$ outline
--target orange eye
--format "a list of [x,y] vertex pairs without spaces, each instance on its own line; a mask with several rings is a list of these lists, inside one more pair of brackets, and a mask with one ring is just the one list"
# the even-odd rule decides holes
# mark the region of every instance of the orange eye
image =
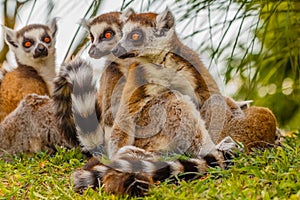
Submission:
[[28,41],[27,41],[22,45],[27,48],[28,48],[32,46],[32,42]]
[[106,32],[104,36],[106,39],[110,39],[112,37],[112,33],[110,32]]
[[44,40],[45,43],[50,43],[51,41],[50,37],[45,37]]
[[139,39],[140,39],[140,35],[137,33],[135,33],[131,35],[131,39],[135,41]]

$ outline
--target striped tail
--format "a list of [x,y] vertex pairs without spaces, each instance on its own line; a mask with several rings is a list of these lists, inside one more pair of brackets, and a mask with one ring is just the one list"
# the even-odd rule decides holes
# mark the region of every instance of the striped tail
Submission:
[[75,189],[78,191],[82,191],[88,187],[97,188],[102,185],[106,192],[118,195],[126,194],[130,196],[144,196],[148,191],[151,185],[156,182],[160,182],[169,179],[177,180],[177,179],[189,181],[200,177],[206,174],[207,170],[211,167],[218,166],[218,162],[209,155],[201,159],[177,159],[173,161],[163,161],[143,159],[139,159],[140,155],[135,159],[127,156],[118,158],[112,161],[108,164],[104,164],[93,157],[81,170],[76,171],[73,175]]
[[77,59],[60,67],[61,68],[59,74],[55,81],[55,88],[53,96],[55,108],[55,113],[60,130],[67,141],[74,146],[78,146],[80,144],[87,150],[92,151],[89,153],[95,153],[93,152],[102,153],[103,151],[102,146],[103,140],[101,131],[98,127],[98,120],[96,112],[97,89],[96,84],[93,80],[93,70],[90,64],[85,61],[80,59]]

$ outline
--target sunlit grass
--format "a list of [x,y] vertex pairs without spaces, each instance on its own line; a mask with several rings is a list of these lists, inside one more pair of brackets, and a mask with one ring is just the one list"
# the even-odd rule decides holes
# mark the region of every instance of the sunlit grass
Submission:
[[[178,185],[163,183],[153,186],[148,195],[144,199],[300,199],[300,157],[299,153],[300,141],[300,132],[293,137],[287,138],[285,143],[280,147],[263,151],[258,151],[249,155],[239,155],[235,160],[235,165],[228,170],[212,169],[209,171],[208,175],[192,182],[182,182]],[[18,157],[13,157],[11,162],[0,161],[0,199],[116,199],[117,197],[108,194],[101,189],[97,191],[89,189],[82,195],[75,192],[70,179],[72,172],[83,165],[85,158],[78,149],[68,151],[64,149],[60,149],[55,155],[50,156],[45,153],[40,153],[33,156],[28,156],[22,155]],[[128,197],[119,197],[122,199],[128,199]]]

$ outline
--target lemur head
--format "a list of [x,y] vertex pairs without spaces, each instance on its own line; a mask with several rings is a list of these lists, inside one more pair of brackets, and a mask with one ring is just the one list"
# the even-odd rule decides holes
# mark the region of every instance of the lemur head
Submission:
[[57,28],[56,21],[57,23],[57,18],[55,18],[50,21],[49,25],[38,24],[34,24],[28,25],[17,31],[15,31],[7,27],[3,26],[4,30],[4,37],[6,42],[14,53],[17,61],[20,64],[31,66],[34,66],[38,62],[42,62],[48,59],[55,59],[55,43],[56,39],[55,39]]
[[155,55],[162,51],[168,51],[172,50],[174,39],[176,36],[174,24],[174,18],[171,12],[167,9],[160,14],[152,13],[144,13],[138,14],[134,13],[134,11],[130,9],[122,14],[122,20],[124,21],[124,25],[122,30],[123,34],[123,37],[112,51],[115,56],[121,58],[135,57],[139,56],[140,57],[152,55]]
[[90,39],[92,44],[90,48],[88,54],[89,52],[90,57],[97,59],[98,59],[109,54],[111,54],[110,53],[112,49],[122,37],[121,29],[123,24],[120,18],[121,14],[122,13],[116,12],[111,12],[109,13],[103,14],[94,18],[87,20],[83,19],[81,22],[82,27],[83,26],[89,31],[90,35]]

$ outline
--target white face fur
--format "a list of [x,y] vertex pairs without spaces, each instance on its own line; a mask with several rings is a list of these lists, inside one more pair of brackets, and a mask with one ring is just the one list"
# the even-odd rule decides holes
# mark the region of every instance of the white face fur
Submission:
[[97,59],[99,59],[104,56],[109,55],[112,49],[122,37],[121,31],[121,27],[117,24],[109,24],[103,21],[95,24],[89,25],[89,22],[83,22],[83,26],[84,25],[86,24],[86,28],[89,30],[90,34],[91,46],[88,53],[89,53],[90,57]]
[[24,65],[33,66],[33,68],[36,64],[45,62],[49,59],[55,59],[55,34],[57,30],[56,25],[56,19],[51,21],[50,26],[43,25],[39,24],[30,25],[26,26],[18,31],[15,31],[9,28],[5,27],[4,28],[5,41],[9,45],[10,49],[14,52],[17,62]]
[[[123,34],[123,37],[114,49],[115,50],[118,48],[124,49],[116,53],[113,52],[115,56],[123,58],[136,56],[140,57],[152,55],[156,55],[163,51],[168,51],[172,49],[173,43],[173,39],[175,34],[174,21],[173,15],[168,10],[156,16],[156,27],[145,26],[138,22],[133,22],[129,20],[125,23],[122,30]],[[125,53],[124,56],[117,54]],[[168,24],[172,24],[170,27],[166,26]]]

